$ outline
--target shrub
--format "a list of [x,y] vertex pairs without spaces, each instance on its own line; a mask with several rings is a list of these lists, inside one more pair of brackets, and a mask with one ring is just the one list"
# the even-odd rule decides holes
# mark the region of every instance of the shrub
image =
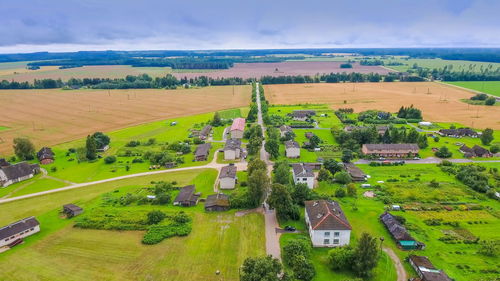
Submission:
[[344,171],[336,173],[334,177],[336,182],[343,184],[347,184],[352,182],[352,178],[351,177],[347,172]]
[[492,145],[490,148],[491,153],[496,153],[500,152],[500,145]]
[[349,246],[344,246],[346,247],[341,247],[335,248],[329,251],[328,254],[328,263],[331,269],[336,270],[341,270],[348,269],[351,267],[353,255],[353,249]]
[[494,97],[490,97],[485,100],[485,105],[491,106],[495,104],[496,100]]
[[155,210],[157,211],[152,211],[147,214],[147,223],[151,225],[160,223],[166,216],[165,213]]
[[346,190],[345,192],[344,188],[340,187],[336,189],[335,192],[335,197],[341,198],[346,196]]
[[192,229],[190,224],[182,224],[175,223],[167,225],[154,225],[150,227],[144,236],[142,242],[144,244],[153,245],[151,244],[156,244],[167,238],[175,236],[185,236],[190,233]]
[[140,145],[140,141],[133,140],[129,142],[124,146],[129,147],[135,147]]
[[114,156],[108,156],[104,158],[104,162],[107,164],[111,164],[115,162],[116,162],[116,157]]

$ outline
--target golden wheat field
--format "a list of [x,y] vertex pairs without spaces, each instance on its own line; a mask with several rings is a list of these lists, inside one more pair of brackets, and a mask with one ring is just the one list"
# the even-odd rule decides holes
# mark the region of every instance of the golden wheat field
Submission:
[[377,109],[395,112],[402,106],[408,106],[412,104],[422,110],[425,120],[436,122],[456,122],[464,125],[482,129],[488,127],[500,130],[500,108],[496,106],[476,106],[465,103],[460,99],[469,99],[473,93],[447,85],[433,82],[403,82],[399,83],[336,83],[269,85],[264,86],[267,99],[273,104],[323,103],[330,104],[332,108],[352,108],[357,112],[370,109]]
[[31,138],[37,147],[44,145],[51,145],[80,138],[97,131],[109,131],[147,122],[232,108],[247,106],[250,100],[251,86],[220,86],[195,89],[165,90],[152,89],[128,90],[62,90],[58,89],[50,90],[0,90],[0,154],[12,152],[12,138],[24,136]]

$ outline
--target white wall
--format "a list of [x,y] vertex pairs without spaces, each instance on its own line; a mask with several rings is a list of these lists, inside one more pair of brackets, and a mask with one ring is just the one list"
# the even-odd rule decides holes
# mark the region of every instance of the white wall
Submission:
[[234,189],[235,187],[235,185],[236,179],[227,177],[226,178],[222,178],[219,180],[220,184],[220,188],[223,189]]
[[[25,233],[22,234],[18,234],[14,235],[14,238],[11,238],[12,236],[11,237],[0,240],[0,247],[10,244],[16,240],[20,238],[23,238],[34,234],[40,231],[40,227],[39,226],[35,226],[33,231],[30,230]],[[7,239],[9,239],[8,241],[4,241]]]
[[[314,177],[295,177],[294,175],[294,184],[303,183],[307,184],[308,188],[313,189],[314,187]],[[307,180],[304,180],[305,179]]]
[[293,158],[300,157],[300,148],[286,148],[286,156],[289,158]]
[[[308,216],[305,210],[305,220],[308,227],[310,237],[313,247],[335,247],[347,245],[350,243],[350,236],[351,230],[312,230]],[[338,243],[334,244],[334,239],[339,239]],[[325,239],[328,239],[329,244],[325,244]],[[330,232],[329,236],[325,236],[326,232]],[[335,232],[339,232],[339,236],[335,236]]]
[[224,153],[224,160],[235,160],[236,158],[236,154],[234,150],[225,150]]

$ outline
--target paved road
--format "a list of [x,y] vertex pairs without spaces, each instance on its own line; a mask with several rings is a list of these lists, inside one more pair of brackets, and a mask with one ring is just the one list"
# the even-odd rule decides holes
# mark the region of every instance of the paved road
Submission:
[[398,275],[397,281],[407,281],[408,279],[407,274],[399,258],[392,249],[385,247],[383,247],[383,251],[387,253],[392,260],[394,265],[396,267],[397,277]]
[[[416,160],[404,160],[406,164],[438,164],[445,160],[449,161],[453,163],[500,163],[500,160],[482,160],[460,159],[444,159],[433,157],[429,157],[427,158]],[[368,164],[372,162],[381,162],[386,161],[393,162],[402,161],[400,160],[369,160],[361,159],[353,163],[356,164]]]
[[[266,197],[264,203],[265,230],[266,242],[266,253],[280,260],[281,260],[281,251],[279,242],[279,238],[281,234],[276,232],[276,230],[279,226],[275,211],[276,210],[270,210],[267,203],[267,198],[269,194],[269,191],[266,191]],[[262,116],[259,86],[257,82],[256,87],[256,101],[258,109],[257,122],[262,128],[262,132],[265,137],[265,129]],[[268,166],[268,172],[271,176],[272,163],[269,159],[269,154],[265,150],[265,141],[263,141],[262,146],[260,152],[260,159],[264,161]]]

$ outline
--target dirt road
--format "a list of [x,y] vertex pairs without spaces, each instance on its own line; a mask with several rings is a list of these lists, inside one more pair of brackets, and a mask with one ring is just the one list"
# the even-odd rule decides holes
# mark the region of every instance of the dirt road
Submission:
[[399,258],[392,249],[384,247],[383,246],[383,251],[387,253],[393,262],[396,268],[397,276],[398,276],[397,281],[405,281],[408,279],[407,274]]

